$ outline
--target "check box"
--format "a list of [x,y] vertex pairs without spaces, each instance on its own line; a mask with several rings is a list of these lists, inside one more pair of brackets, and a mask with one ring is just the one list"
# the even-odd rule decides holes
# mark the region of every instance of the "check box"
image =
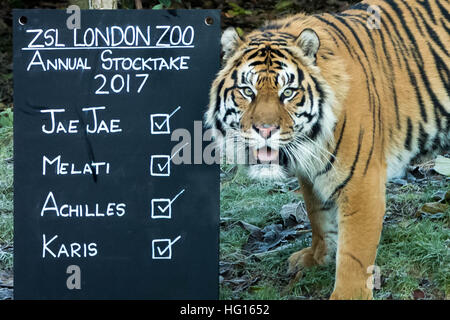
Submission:
[[170,219],[171,217],[171,200],[169,199],[152,199],[151,204],[151,217],[155,219],[161,218]]
[[169,124],[170,115],[168,114],[152,114],[150,119],[151,123],[151,134],[170,134],[170,122]]
[[151,157],[150,170],[151,176],[170,176],[170,167],[171,157],[167,155],[153,155]]
[[150,170],[151,176],[170,176],[170,165],[172,158],[186,146],[190,143],[186,143],[178,149],[174,152],[173,152],[171,156],[167,155],[155,155],[151,156],[150,166]]
[[181,236],[176,237],[173,241],[169,239],[156,239],[152,241],[152,259],[172,259],[172,248],[173,244],[177,242],[181,237]]
[[156,219],[171,219],[172,204],[185,190],[186,189],[182,189],[176,196],[171,199],[152,199],[151,204],[151,218]]
[[172,255],[171,244],[171,240],[169,239],[158,239],[152,241],[152,258],[155,259],[171,259]]
[[178,106],[172,113],[168,114],[152,114],[150,117],[150,122],[151,134],[169,134],[171,133],[170,128],[170,119],[177,111],[181,109],[181,106]]

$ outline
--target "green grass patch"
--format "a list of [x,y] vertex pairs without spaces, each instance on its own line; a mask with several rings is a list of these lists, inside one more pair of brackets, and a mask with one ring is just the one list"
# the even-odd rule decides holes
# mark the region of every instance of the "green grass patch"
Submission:
[[413,290],[419,289],[427,293],[429,298],[442,299],[450,295],[450,232],[448,221],[450,210],[446,210],[445,216],[438,220],[411,218],[396,224],[388,224],[384,228],[378,252],[377,262],[385,279],[381,289],[378,293],[377,297],[385,297],[389,296],[395,299],[411,299]]
[[13,262],[12,248],[13,242],[13,126],[13,114],[10,108],[0,112],[0,270],[11,270]]
[[6,270],[11,271],[13,267],[13,256],[12,252],[13,238],[13,218],[12,214],[0,214],[0,270]]
[[[286,292],[290,280],[286,277],[287,259],[292,253],[310,245],[310,237],[292,240],[292,245],[282,250],[258,257],[246,255],[242,248],[248,241],[249,233],[236,222],[244,221],[262,228],[267,225],[283,222],[279,213],[283,205],[299,201],[301,197],[297,193],[281,191],[278,184],[251,181],[246,175],[244,170],[239,169],[234,175],[228,174],[221,184],[221,219],[227,223],[222,223],[220,253],[221,261],[236,266],[226,273],[221,284],[220,299],[327,299],[331,293],[334,285],[335,265],[315,267],[305,271],[299,281]],[[433,202],[433,195],[438,191],[450,189],[450,182],[446,179],[439,181],[430,180],[423,184],[409,184],[403,187],[389,186],[387,196],[387,213],[376,262],[381,272],[381,289],[373,291],[375,299],[413,299],[413,291],[418,290],[425,292],[425,299],[444,299],[450,297],[450,257],[449,253],[450,239],[450,210],[436,217],[416,217],[417,210],[426,202]],[[231,173],[229,166],[222,169]]]

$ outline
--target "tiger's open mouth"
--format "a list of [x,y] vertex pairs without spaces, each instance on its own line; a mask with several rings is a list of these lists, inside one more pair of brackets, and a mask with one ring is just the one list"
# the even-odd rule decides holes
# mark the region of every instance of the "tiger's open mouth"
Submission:
[[287,159],[282,149],[277,149],[266,146],[259,148],[249,147],[250,163],[249,170],[249,174],[251,178],[259,180],[276,180],[281,181],[286,177],[287,171]]
[[279,163],[279,151],[278,149],[274,149],[267,146],[266,147],[258,148],[260,149],[251,148],[253,157],[256,161],[257,164],[275,164]]

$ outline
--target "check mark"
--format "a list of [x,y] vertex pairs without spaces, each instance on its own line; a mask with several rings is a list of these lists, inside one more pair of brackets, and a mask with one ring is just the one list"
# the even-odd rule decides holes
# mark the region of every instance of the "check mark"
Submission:
[[175,197],[170,200],[169,199],[169,203],[164,209],[164,211],[159,205],[158,208],[162,211],[160,212],[164,212],[183,192],[184,194],[185,189],[184,189],[180,191]]
[[151,204],[151,217],[154,219],[170,219],[171,217],[171,207],[174,201],[183,193],[184,193],[185,189],[182,189],[176,196],[171,199],[159,198],[161,199],[152,199]]
[[178,111],[182,108],[179,105],[172,113],[168,114],[152,114],[151,117],[151,133],[154,134],[170,134],[170,128],[169,121],[172,116]]
[[150,167],[150,172],[152,176],[170,176],[170,163],[171,159],[170,156],[166,155],[153,155],[151,156]]
[[167,116],[166,119],[160,124],[158,124],[155,120],[154,125],[158,128],[156,129],[161,130],[167,122],[169,119]]
[[170,242],[163,251],[162,249],[161,251],[161,249],[158,245],[157,249],[160,256],[163,256],[165,252],[166,252],[170,249],[171,245]]
[[152,241],[153,252],[152,257],[154,259],[171,259],[172,257],[172,247],[180,238],[181,240],[181,235],[172,240],[168,239],[156,239]]
[[171,203],[169,202],[164,208],[159,205],[158,204],[158,209],[161,210],[159,211],[163,213],[167,211],[166,210],[170,207]]
[[158,163],[157,165],[159,170],[162,172],[166,169],[169,164],[170,158],[169,161],[167,161],[165,165],[161,166],[162,165]]
[[186,146],[190,143],[185,143],[185,144],[180,147],[180,148],[173,152],[171,156],[165,155],[153,155],[151,156],[150,167],[150,174],[153,176],[170,176],[170,163],[174,156],[179,152]]

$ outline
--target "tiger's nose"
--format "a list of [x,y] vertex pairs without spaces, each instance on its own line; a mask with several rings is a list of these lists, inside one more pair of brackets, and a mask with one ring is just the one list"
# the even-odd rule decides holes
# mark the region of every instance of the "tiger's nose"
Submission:
[[269,124],[262,124],[264,125],[259,125],[255,126],[255,124],[253,127],[256,132],[260,134],[263,138],[268,139],[272,136],[271,135],[278,131],[280,127]]

